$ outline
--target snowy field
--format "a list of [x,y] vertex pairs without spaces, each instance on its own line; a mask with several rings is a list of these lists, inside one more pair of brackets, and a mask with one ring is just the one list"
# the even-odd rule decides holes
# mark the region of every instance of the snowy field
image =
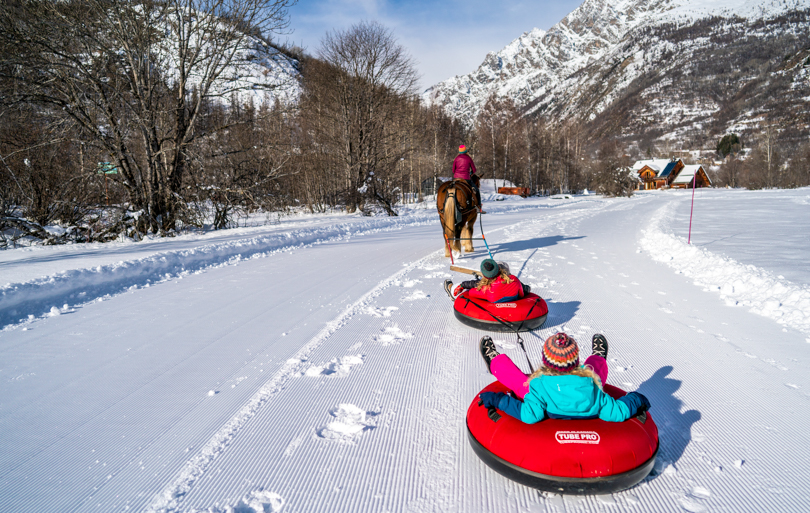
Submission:
[[[487,201],[484,225],[492,251],[549,302],[547,325],[525,338],[532,361],[539,362],[541,341],[560,329],[574,336],[587,356],[593,333],[604,332],[610,342],[608,383],[649,396],[662,444],[654,473],[637,487],[614,495],[577,497],[546,494],[508,481],[481,463],[467,442],[463,416],[478,391],[491,381],[476,345],[483,333],[458,324],[440,282],[450,274],[433,207],[404,209],[401,217],[301,216],[270,225],[137,243],[28,248],[0,253],[0,511],[75,512],[371,512],[810,511],[806,437],[810,379],[810,272],[805,255],[810,254],[810,188],[791,191],[697,190],[690,246],[686,244],[691,191],[640,194],[628,200],[579,195],[572,198]],[[501,350],[524,362],[513,335],[497,335]],[[475,267],[487,254],[478,247],[456,262]]]

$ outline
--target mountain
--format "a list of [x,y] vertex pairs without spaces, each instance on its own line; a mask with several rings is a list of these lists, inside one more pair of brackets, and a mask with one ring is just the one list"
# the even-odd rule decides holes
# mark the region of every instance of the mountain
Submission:
[[453,77],[423,92],[425,102],[441,105],[446,111],[470,127],[489,96],[510,97],[525,114],[537,114],[556,121],[575,120],[582,122],[599,135],[620,136],[641,141],[692,140],[696,142],[730,130],[741,132],[761,129],[765,123],[795,139],[807,135],[810,124],[810,58],[810,40],[807,29],[810,18],[810,0],[777,0],[737,3],[727,0],[587,0],[547,32],[537,29],[525,33],[497,53],[491,51],[477,69],[468,75]]

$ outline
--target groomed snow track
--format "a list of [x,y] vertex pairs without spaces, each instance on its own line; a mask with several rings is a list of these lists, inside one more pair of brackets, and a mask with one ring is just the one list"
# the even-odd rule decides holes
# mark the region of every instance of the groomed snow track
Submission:
[[[610,383],[649,396],[660,432],[661,447],[653,474],[634,489],[612,495],[575,497],[544,494],[505,479],[480,462],[466,441],[465,411],[474,394],[491,380],[476,348],[482,333],[458,324],[440,284],[449,274],[436,222],[421,218],[368,228],[361,236],[325,235],[287,245],[268,242],[252,255],[207,262],[188,273],[179,268],[152,286],[114,285],[105,301],[77,303],[51,317],[43,317],[43,301],[33,320],[8,327],[0,336],[0,511],[354,512],[731,511],[809,511],[810,477],[805,471],[809,450],[801,444],[808,419],[808,332],[728,304],[715,289],[694,285],[694,279],[658,261],[667,249],[650,238],[652,229],[678,240],[665,224],[649,226],[661,208],[688,209],[686,194],[650,195],[625,199],[527,200],[520,209],[502,208],[484,219],[493,252],[549,303],[549,318],[541,330],[523,335],[532,361],[539,362],[541,340],[560,329],[576,337],[586,355],[592,333],[604,332],[610,342]],[[496,343],[520,364],[526,362],[512,334],[496,334]],[[475,266],[487,255],[482,249],[461,259],[461,265]]]

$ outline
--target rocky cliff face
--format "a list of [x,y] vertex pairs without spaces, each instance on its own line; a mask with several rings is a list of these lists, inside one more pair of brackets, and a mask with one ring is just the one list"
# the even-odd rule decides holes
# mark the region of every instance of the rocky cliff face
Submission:
[[727,0],[587,0],[547,32],[537,29],[527,32],[499,52],[488,54],[479,68],[468,75],[454,77],[425,91],[424,100],[444,106],[446,111],[471,126],[489,95],[508,96],[527,114],[538,114],[557,120],[575,119],[584,122],[599,133],[648,140],[704,138],[729,130],[745,131],[766,123],[779,125],[784,130],[807,134],[810,124],[809,37],[810,0],[783,0],[737,3]]

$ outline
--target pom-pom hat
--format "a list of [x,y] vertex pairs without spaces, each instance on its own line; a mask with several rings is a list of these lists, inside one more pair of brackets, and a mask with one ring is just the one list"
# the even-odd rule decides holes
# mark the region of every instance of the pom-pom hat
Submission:
[[460,154],[461,153],[466,153],[467,151],[467,150],[466,146],[462,144],[463,145],[460,145],[458,150]]
[[487,278],[493,278],[499,275],[500,269],[498,264],[492,259],[485,259],[481,264],[480,270],[483,276]]
[[575,340],[564,333],[557,333],[546,340],[543,346],[543,364],[549,369],[560,372],[569,372],[579,365],[579,357],[578,346]]

